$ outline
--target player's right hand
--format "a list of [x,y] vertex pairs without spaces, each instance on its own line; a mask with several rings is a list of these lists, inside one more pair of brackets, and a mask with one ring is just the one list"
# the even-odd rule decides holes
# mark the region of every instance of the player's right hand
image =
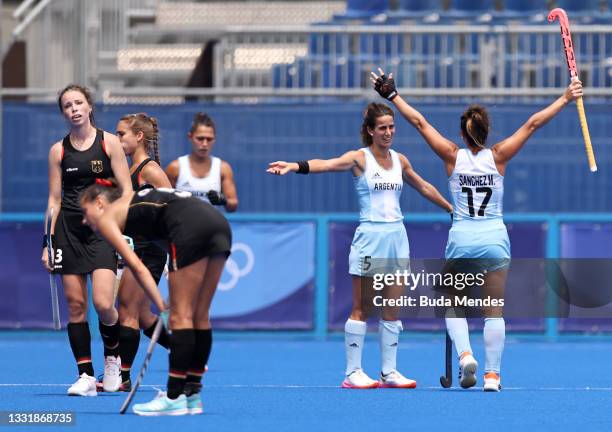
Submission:
[[277,161],[269,164],[269,166],[266,172],[277,175],[284,175],[288,173],[294,171],[298,171],[299,167],[297,163],[290,163],[283,161]]
[[52,272],[54,269],[50,266],[49,262],[49,258],[47,250],[47,247],[44,247],[42,251],[42,255],[41,260],[43,264],[43,266],[48,272]]

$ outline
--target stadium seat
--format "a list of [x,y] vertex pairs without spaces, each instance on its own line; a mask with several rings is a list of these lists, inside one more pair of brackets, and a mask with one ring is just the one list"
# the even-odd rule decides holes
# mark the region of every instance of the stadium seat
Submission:
[[576,12],[589,13],[595,15],[598,13],[601,0],[556,0],[556,7],[562,8],[568,12]]
[[385,12],[388,8],[388,0],[347,0],[347,7],[345,17],[363,18],[369,17]]
[[508,12],[525,13],[530,13],[528,12],[547,10],[547,0],[505,0],[504,5],[504,11]]
[[480,13],[494,10],[494,0],[453,0],[451,3],[451,9],[456,11],[460,11],[468,13]]

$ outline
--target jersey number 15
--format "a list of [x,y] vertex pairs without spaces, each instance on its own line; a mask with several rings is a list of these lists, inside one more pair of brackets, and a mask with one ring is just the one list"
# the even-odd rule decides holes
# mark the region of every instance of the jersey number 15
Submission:
[[[484,193],[485,196],[478,211],[478,216],[484,216],[485,214],[486,207],[491,197],[492,193],[492,189],[488,187],[477,187],[475,189],[476,193]],[[467,195],[468,206],[470,217],[475,217],[474,200],[474,193],[471,188],[467,187],[463,187],[461,192],[465,192]]]

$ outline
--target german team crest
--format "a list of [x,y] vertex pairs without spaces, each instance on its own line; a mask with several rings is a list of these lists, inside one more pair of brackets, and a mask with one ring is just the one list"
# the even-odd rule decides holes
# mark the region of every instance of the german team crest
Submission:
[[103,164],[101,160],[92,160],[91,163],[91,168],[94,173],[98,174],[103,172]]

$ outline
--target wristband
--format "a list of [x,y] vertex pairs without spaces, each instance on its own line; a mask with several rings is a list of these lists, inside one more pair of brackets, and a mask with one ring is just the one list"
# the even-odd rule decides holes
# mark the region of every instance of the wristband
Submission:
[[298,161],[297,163],[299,168],[298,169],[297,174],[308,174],[310,170],[309,164],[308,161]]

